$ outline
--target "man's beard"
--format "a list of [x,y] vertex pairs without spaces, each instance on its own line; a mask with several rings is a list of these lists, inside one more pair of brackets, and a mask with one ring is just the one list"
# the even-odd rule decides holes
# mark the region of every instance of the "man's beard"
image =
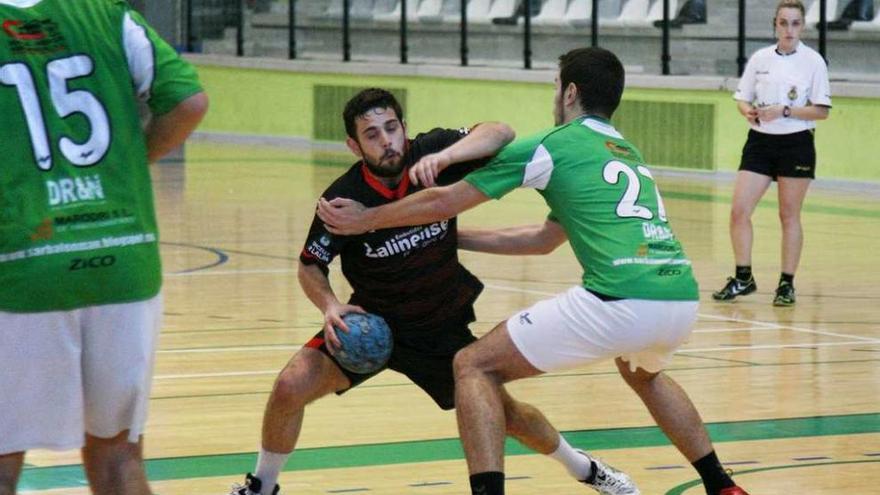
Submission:
[[[387,154],[380,159],[379,163],[375,163],[364,155],[364,162],[370,172],[378,177],[387,178],[395,178],[401,173],[404,167],[403,164],[403,157],[400,155],[395,153],[390,156]],[[388,161],[388,157],[392,159],[396,158],[396,163]],[[386,160],[386,165],[381,165],[382,160]]]

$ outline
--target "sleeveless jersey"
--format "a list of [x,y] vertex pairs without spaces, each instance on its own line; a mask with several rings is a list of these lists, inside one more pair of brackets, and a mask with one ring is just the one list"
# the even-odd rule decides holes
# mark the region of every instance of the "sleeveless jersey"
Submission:
[[583,270],[582,284],[586,289],[613,297],[655,300],[698,300],[698,288],[688,259],[670,227],[659,191],[638,150],[628,142],[605,120],[594,117],[581,117],[567,124],[508,145],[485,167],[469,174],[465,180],[488,196],[496,199],[519,187],[535,188],[543,197],[551,209],[550,218],[561,225]]
[[148,299],[158,293],[161,283],[158,237],[144,137],[138,107],[145,104],[153,114],[163,114],[200,89],[194,70],[124,2],[111,0],[0,0],[0,225],[0,311],[29,312],[67,310],[86,306]]

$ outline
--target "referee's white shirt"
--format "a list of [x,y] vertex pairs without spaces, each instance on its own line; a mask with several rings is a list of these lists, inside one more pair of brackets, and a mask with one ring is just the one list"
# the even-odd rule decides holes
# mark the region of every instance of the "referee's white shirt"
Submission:
[[[734,99],[751,103],[756,107],[760,107],[780,104],[792,107],[802,107],[811,104],[831,107],[831,97],[827,66],[820,54],[800,41],[794,52],[787,55],[781,54],[774,45],[760,49],[751,56],[744,71],[734,95]],[[816,122],[789,117],[750,126],[756,131],[769,134],[790,134],[814,128]]]

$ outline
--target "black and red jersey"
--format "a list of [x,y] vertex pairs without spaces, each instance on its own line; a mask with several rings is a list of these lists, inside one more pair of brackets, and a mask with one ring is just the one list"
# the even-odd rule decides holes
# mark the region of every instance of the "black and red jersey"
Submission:
[[[331,235],[316,214],[299,259],[306,264],[318,264],[326,273],[327,266],[337,255],[341,257],[342,272],[354,290],[349,302],[384,317],[395,332],[426,332],[453,321],[464,322],[473,321],[473,304],[483,287],[482,283],[460,263],[457,254],[457,217],[429,224],[382,229],[355,236]],[[396,189],[390,189],[370,175],[362,162],[357,162],[330,185],[322,196],[328,200],[339,197],[351,198],[369,207],[390,203],[424,188],[410,183],[407,172]],[[442,150],[466,135],[467,129],[454,130],[438,128],[410,139],[403,158],[406,170],[425,155]],[[452,184],[485,161],[447,167],[437,178],[438,185]]]

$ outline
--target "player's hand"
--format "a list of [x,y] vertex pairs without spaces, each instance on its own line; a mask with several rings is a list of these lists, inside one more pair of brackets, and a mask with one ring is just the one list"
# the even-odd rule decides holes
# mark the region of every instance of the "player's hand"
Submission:
[[760,121],[758,111],[755,107],[751,107],[747,112],[743,114],[749,123],[756,126],[760,125]]
[[414,165],[409,169],[409,176],[412,183],[418,185],[420,184],[427,188],[436,186],[436,179],[440,173],[451,164],[451,159],[445,151],[429,154],[423,157]]
[[346,304],[336,304],[328,307],[324,314],[324,336],[327,347],[331,354],[335,354],[337,350],[341,347],[341,343],[336,333],[337,328],[344,332],[348,332],[349,330],[343,319],[344,315],[350,313],[367,313],[364,309],[359,306]]
[[362,204],[356,201],[345,198],[336,198],[330,201],[320,197],[318,204],[317,213],[319,217],[324,223],[328,231],[334,234],[345,235],[353,235],[365,233],[371,229],[367,221],[368,209]]
[[757,118],[762,122],[770,122],[777,119],[781,118],[783,115],[784,105],[770,105],[772,106],[762,107],[756,110],[757,114]]

